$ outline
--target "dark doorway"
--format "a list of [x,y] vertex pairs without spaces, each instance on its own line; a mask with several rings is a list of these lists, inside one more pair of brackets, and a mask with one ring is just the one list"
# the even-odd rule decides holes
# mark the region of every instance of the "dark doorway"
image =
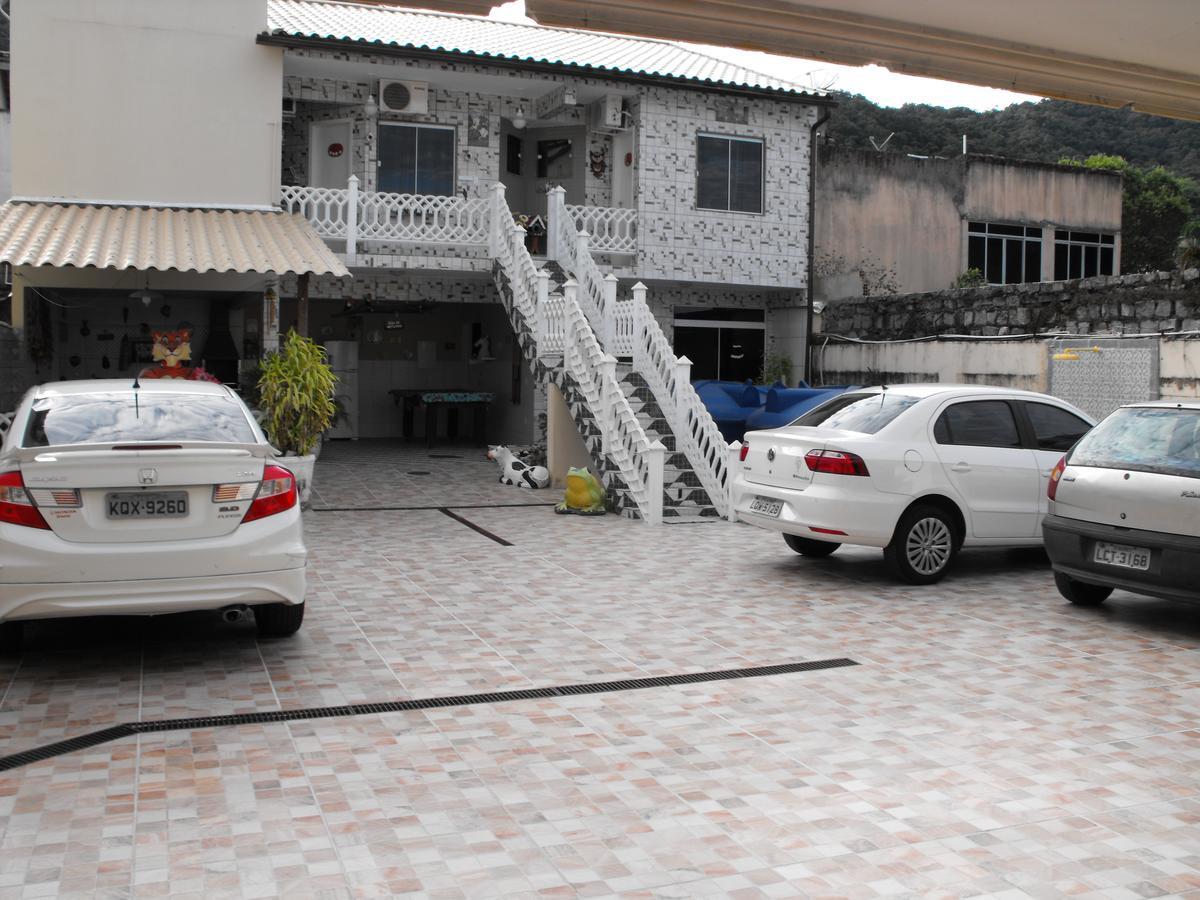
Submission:
[[758,380],[762,371],[765,341],[764,311],[751,309],[711,308],[678,308],[675,313],[675,332],[674,347],[676,355],[687,356],[692,362],[692,380],[713,379],[732,381]]

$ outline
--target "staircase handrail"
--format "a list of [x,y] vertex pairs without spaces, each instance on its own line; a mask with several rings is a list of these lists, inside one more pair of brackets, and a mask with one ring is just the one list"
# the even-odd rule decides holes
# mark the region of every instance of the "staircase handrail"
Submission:
[[635,318],[633,358],[633,370],[647,382],[676,438],[677,450],[684,453],[714,506],[723,518],[729,515],[728,481],[730,476],[728,446],[710,413],[691,383],[691,362],[685,357],[677,357],[646,301],[646,287],[640,282],[632,287],[629,303]]
[[661,523],[664,497],[663,486],[663,469],[666,448],[658,441],[651,441],[634,413],[616,377],[616,358],[604,353],[578,300],[576,282],[569,280],[563,285],[563,303],[566,334],[563,363],[567,373],[579,386],[601,432],[604,450],[617,466],[633,499],[647,522],[653,524]]
[[557,350],[562,353],[565,371],[579,386],[601,432],[604,452],[613,460],[645,522],[660,524],[664,499],[663,472],[666,449],[658,440],[652,443],[631,408],[616,377],[616,358],[606,355],[579,300],[578,284],[568,280],[561,295],[549,296],[546,273],[538,271],[525,245],[525,230],[515,223],[505,199],[504,185],[496,184],[492,189],[490,206],[489,249],[507,278],[513,298],[513,311],[520,313],[533,336],[539,357]]

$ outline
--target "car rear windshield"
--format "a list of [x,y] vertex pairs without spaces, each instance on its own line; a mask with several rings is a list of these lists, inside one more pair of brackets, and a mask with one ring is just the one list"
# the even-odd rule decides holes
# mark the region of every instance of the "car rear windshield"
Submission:
[[1070,455],[1069,461],[1072,465],[1154,472],[1200,478],[1200,410],[1161,408],[1134,408],[1118,409],[1086,435]]
[[195,441],[254,443],[257,439],[241,403],[233,397],[211,394],[169,393],[130,390],[126,392],[63,395],[40,398],[34,401],[31,415],[24,431],[23,447],[33,447],[107,443]]
[[885,391],[880,393],[849,393],[840,395],[801,416],[789,425],[794,426],[823,427],[872,434],[878,432],[893,421],[906,410],[918,402],[919,398]]

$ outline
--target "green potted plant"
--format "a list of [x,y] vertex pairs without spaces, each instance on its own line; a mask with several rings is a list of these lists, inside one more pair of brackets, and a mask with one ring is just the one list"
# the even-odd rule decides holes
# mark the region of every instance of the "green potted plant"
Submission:
[[333,392],[337,379],[328,363],[324,349],[309,338],[302,337],[293,330],[288,333],[279,351],[269,354],[262,362],[258,387],[263,417],[262,424],[273,444],[281,454],[281,462],[295,474],[303,505],[309,502],[315,458],[314,449],[322,434],[333,422],[336,410]]

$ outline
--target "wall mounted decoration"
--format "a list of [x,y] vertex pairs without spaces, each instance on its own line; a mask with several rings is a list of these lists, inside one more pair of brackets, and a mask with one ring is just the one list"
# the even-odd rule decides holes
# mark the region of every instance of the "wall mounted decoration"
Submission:
[[327,149],[328,157],[335,158],[342,156],[344,152],[344,146],[340,143],[335,142],[330,144]]
[[469,147],[490,147],[491,124],[490,115],[471,113],[468,116],[467,142]]
[[607,147],[602,147],[598,149],[589,151],[590,168],[593,176],[597,178],[604,178],[607,168]]

